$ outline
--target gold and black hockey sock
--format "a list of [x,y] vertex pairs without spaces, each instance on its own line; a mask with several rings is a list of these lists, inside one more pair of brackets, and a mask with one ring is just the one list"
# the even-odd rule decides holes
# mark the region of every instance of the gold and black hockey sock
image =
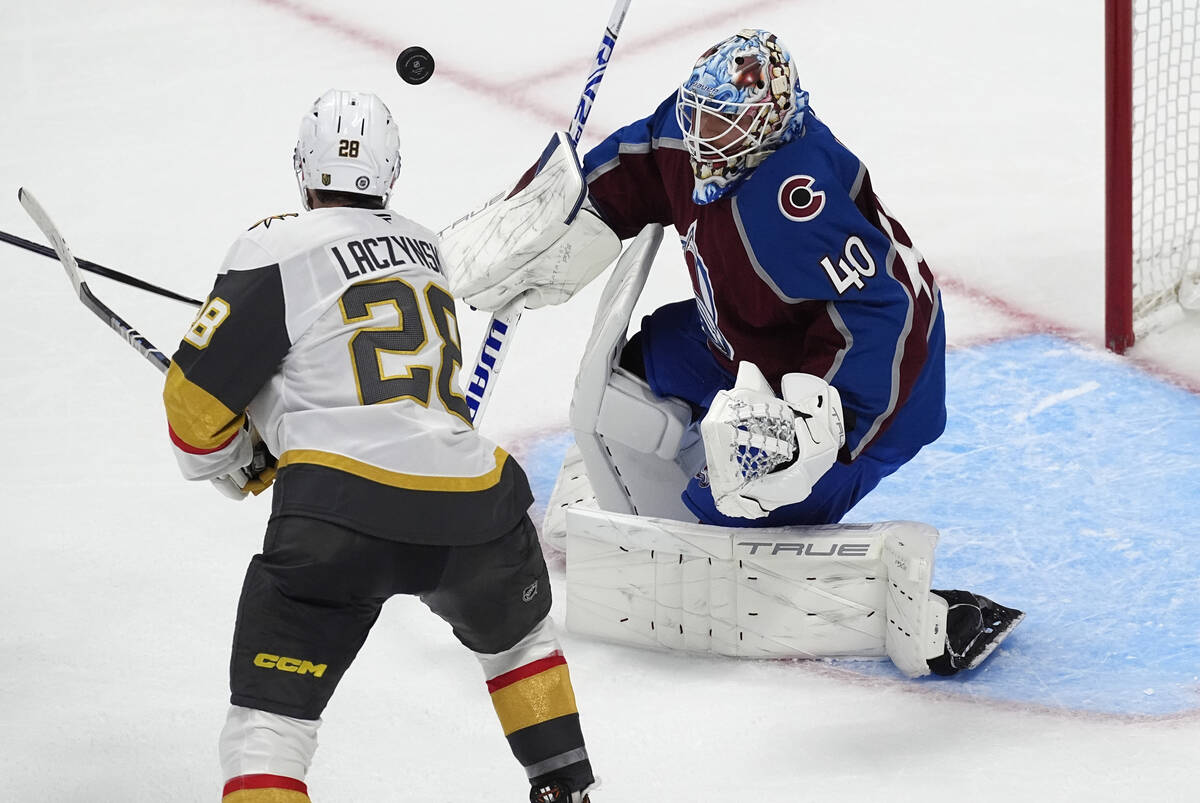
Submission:
[[552,778],[565,780],[575,789],[582,789],[594,781],[581,730],[578,712],[565,658],[558,652],[547,657],[533,661],[489,680],[487,684],[497,714],[514,755],[525,768],[532,783]]

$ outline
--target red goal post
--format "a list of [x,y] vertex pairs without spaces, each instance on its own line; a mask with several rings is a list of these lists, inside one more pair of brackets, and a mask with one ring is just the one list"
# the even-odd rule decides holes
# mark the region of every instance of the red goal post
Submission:
[[1121,354],[1141,335],[1168,326],[1183,316],[1183,310],[1200,305],[1200,0],[1106,0],[1106,345]]

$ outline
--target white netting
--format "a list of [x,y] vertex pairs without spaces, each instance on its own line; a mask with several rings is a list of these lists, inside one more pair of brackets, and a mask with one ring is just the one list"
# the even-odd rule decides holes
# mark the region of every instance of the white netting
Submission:
[[1133,314],[1135,330],[1147,331],[1165,316],[1178,315],[1181,293],[1186,302],[1200,276],[1200,0],[1136,0],[1134,7],[1133,78]]
[[796,440],[794,416],[789,415],[784,419],[772,414],[767,405],[749,403],[736,399],[731,405],[729,422],[733,428],[733,442],[730,449],[731,459],[737,463],[740,474],[748,482],[761,478],[794,458]]

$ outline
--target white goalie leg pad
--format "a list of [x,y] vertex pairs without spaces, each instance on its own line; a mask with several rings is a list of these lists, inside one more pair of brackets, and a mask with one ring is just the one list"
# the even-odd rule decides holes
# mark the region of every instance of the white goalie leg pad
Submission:
[[[603,390],[598,420],[574,432],[576,442],[568,447],[546,510],[541,533],[546,542],[564,551],[566,534],[565,511],[569,505],[686,520],[695,519],[681,501],[681,494],[688,481],[704,464],[703,445],[695,428],[689,428],[690,409],[679,400],[655,398],[644,382],[620,369],[614,370]],[[585,451],[591,464],[584,460]]]
[[910,545],[930,546],[936,542],[936,529],[914,522],[749,529],[732,529],[569,507],[567,511],[567,627],[573,632],[640,646],[749,657],[851,657],[878,658],[888,655],[889,582],[887,560],[908,555]]
[[654,224],[643,229],[622,256],[605,286],[576,380],[569,421],[598,507],[610,511],[684,519],[694,519],[678,497],[692,475],[703,465],[703,446],[697,433],[691,429],[690,406],[677,399],[656,397],[643,380],[615,366],[624,347],[630,318],[662,239],[662,228]]
[[886,538],[884,552],[888,581],[886,649],[889,657],[900,670],[912,678],[931,673],[927,661],[941,655],[945,647],[945,636],[948,607],[946,600],[930,591],[938,533],[931,526],[919,531],[890,533]]
[[560,551],[566,551],[566,512],[569,507],[578,507],[590,509],[598,509],[598,504],[579,450],[575,443],[571,443],[566,452],[547,505],[540,533],[544,541]]
[[652,648],[670,648],[701,652],[713,651],[714,638],[719,645],[730,643],[736,616],[734,594],[732,543],[728,531],[664,520],[572,507],[567,509],[567,600],[566,625],[569,630],[607,640]]
[[[620,368],[616,368],[609,374],[597,419],[587,428],[574,430],[600,508],[685,521],[694,521],[695,517],[682,502],[681,495],[689,480],[704,464],[704,448],[697,429],[691,427],[691,410],[687,404],[677,399],[656,397],[645,382]],[[587,449],[588,444],[598,444],[600,448]]]
[[[570,414],[576,443],[568,449],[548,504],[541,531],[542,538],[560,550],[565,549],[565,508],[572,504],[632,513],[635,509],[628,490],[612,460],[603,438],[596,430],[614,366],[625,344],[631,314],[644,286],[649,270],[662,239],[661,226],[646,226],[618,261],[604,287],[576,379]],[[669,419],[679,421],[682,415],[663,412],[664,429]],[[657,433],[655,452],[663,449],[664,433]]]
[[219,741],[219,752],[222,770],[226,780],[246,775],[261,774],[277,775],[304,781],[317,746],[317,732],[322,720],[305,720],[235,705],[230,707]]

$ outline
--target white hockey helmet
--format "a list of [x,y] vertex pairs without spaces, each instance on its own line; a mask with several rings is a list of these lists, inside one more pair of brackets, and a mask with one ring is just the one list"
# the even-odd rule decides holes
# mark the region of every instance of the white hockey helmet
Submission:
[[385,205],[401,165],[398,128],[389,109],[377,96],[371,93],[330,89],[319,97],[302,119],[294,157],[294,166],[304,206],[309,208],[306,189],[336,191],[381,197]]

